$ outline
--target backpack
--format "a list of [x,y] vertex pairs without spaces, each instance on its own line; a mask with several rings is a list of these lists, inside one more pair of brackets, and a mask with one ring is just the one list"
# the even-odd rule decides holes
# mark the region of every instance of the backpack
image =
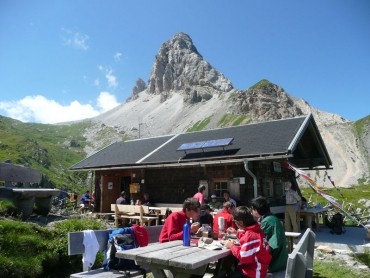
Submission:
[[332,234],[336,234],[339,235],[344,233],[345,232],[344,227],[343,218],[342,214],[338,213],[337,213],[332,216],[332,217],[330,225],[331,231]]
[[126,228],[122,228],[112,231],[109,235],[108,244],[108,248],[105,255],[105,259],[103,263],[103,268],[106,270],[114,269],[117,270],[122,270],[127,271],[125,276],[129,276],[130,274],[128,270],[136,270],[140,271],[144,278],[146,277],[146,271],[136,264],[134,260],[125,259],[121,258],[117,258],[115,255],[117,251],[128,250],[133,249],[139,247],[139,244],[136,242],[135,237],[134,228],[130,227]]
[[143,226],[138,225],[134,224],[136,225],[132,225],[132,227],[134,234],[135,239],[137,243],[140,247],[144,247],[148,245],[149,241],[149,239],[147,231],[145,227]]

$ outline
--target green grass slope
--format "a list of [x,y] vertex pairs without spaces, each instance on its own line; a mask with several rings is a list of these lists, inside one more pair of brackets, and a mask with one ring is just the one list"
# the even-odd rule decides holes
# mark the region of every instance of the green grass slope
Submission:
[[83,135],[85,129],[91,126],[91,122],[84,122],[65,125],[54,125],[44,124],[26,123],[0,116],[0,161],[3,162],[7,160],[11,160],[13,164],[25,165],[40,170],[45,177],[43,182],[48,181],[46,186],[54,185],[58,188],[63,188],[76,186],[84,180],[84,177],[77,173],[73,173],[68,170],[72,165],[83,159],[86,155],[83,149],[88,144]]

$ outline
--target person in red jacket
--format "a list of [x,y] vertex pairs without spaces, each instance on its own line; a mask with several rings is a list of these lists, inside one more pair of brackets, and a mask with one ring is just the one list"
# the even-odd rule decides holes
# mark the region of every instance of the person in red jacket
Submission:
[[239,242],[232,240],[228,240],[224,241],[224,247],[231,249],[232,255],[236,257],[238,261],[237,269],[232,273],[231,277],[235,278],[238,277],[247,277],[252,278],[259,277],[263,278],[266,277],[271,258],[271,254],[269,245],[264,233],[261,229],[259,224],[253,217],[249,209],[243,205],[235,209],[233,213],[234,220],[238,228],[237,235]]
[[[177,240],[183,240],[183,227],[187,219],[198,219],[200,211],[200,204],[198,200],[194,198],[187,198],[183,204],[183,210],[181,211],[171,213],[166,219],[163,227],[160,234],[159,239],[160,243]],[[200,222],[196,222],[191,224],[191,233],[193,234],[197,232],[200,227]]]
[[235,230],[236,226],[235,223],[233,221],[232,211],[234,210],[234,204],[228,201],[223,204],[223,209],[216,214],[213,219],[213,234],[215,239],[219,238],[218,237],[219,229],[218,222],[219,217],[223,217],[224,219],[224,233],[229,227],[233,227]]

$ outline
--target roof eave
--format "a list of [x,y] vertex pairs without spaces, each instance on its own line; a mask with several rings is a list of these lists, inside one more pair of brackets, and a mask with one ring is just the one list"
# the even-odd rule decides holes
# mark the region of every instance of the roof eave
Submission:
[[69,169],[72,171],[94,171],[115,170],[132,169],[155,168],[166,168],[177,167],[198,166],[202,167],[208,165],[219,165],[237,163],[243,163],[244,160],[247,159],[250,161],[275,160],[279,159],[287,159],[293,157],[293,155],[284,153],[280,153],[278,154],[268,154],[262,155],[264,154],[253,156],[241,156],[237,158],[233,158],[223,159],[222,158],[209,160],[197,160],[177,162],[168,162],[140,164],[120,165],[114,165],[101,167],[97,167],[74,169]]

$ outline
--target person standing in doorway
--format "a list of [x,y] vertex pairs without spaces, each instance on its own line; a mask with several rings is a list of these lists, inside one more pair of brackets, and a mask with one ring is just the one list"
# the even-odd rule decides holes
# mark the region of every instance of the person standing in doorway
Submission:
[[192,197],[196,199],[199,201],[201,205],[205,203],[204,193],[206,189],[206,186],[204,185],[200,185],[198,188],[198,192]]
[[291,188],[293,184],[289,181],[287,181],[283,183],[285,192],[285,196],[286,202],[284,219],[285,225],[285,231],[290,232],[299,232],[300,230],[297,219],[297,213],[299,212],[301,205],[301,198],[298,193]]

